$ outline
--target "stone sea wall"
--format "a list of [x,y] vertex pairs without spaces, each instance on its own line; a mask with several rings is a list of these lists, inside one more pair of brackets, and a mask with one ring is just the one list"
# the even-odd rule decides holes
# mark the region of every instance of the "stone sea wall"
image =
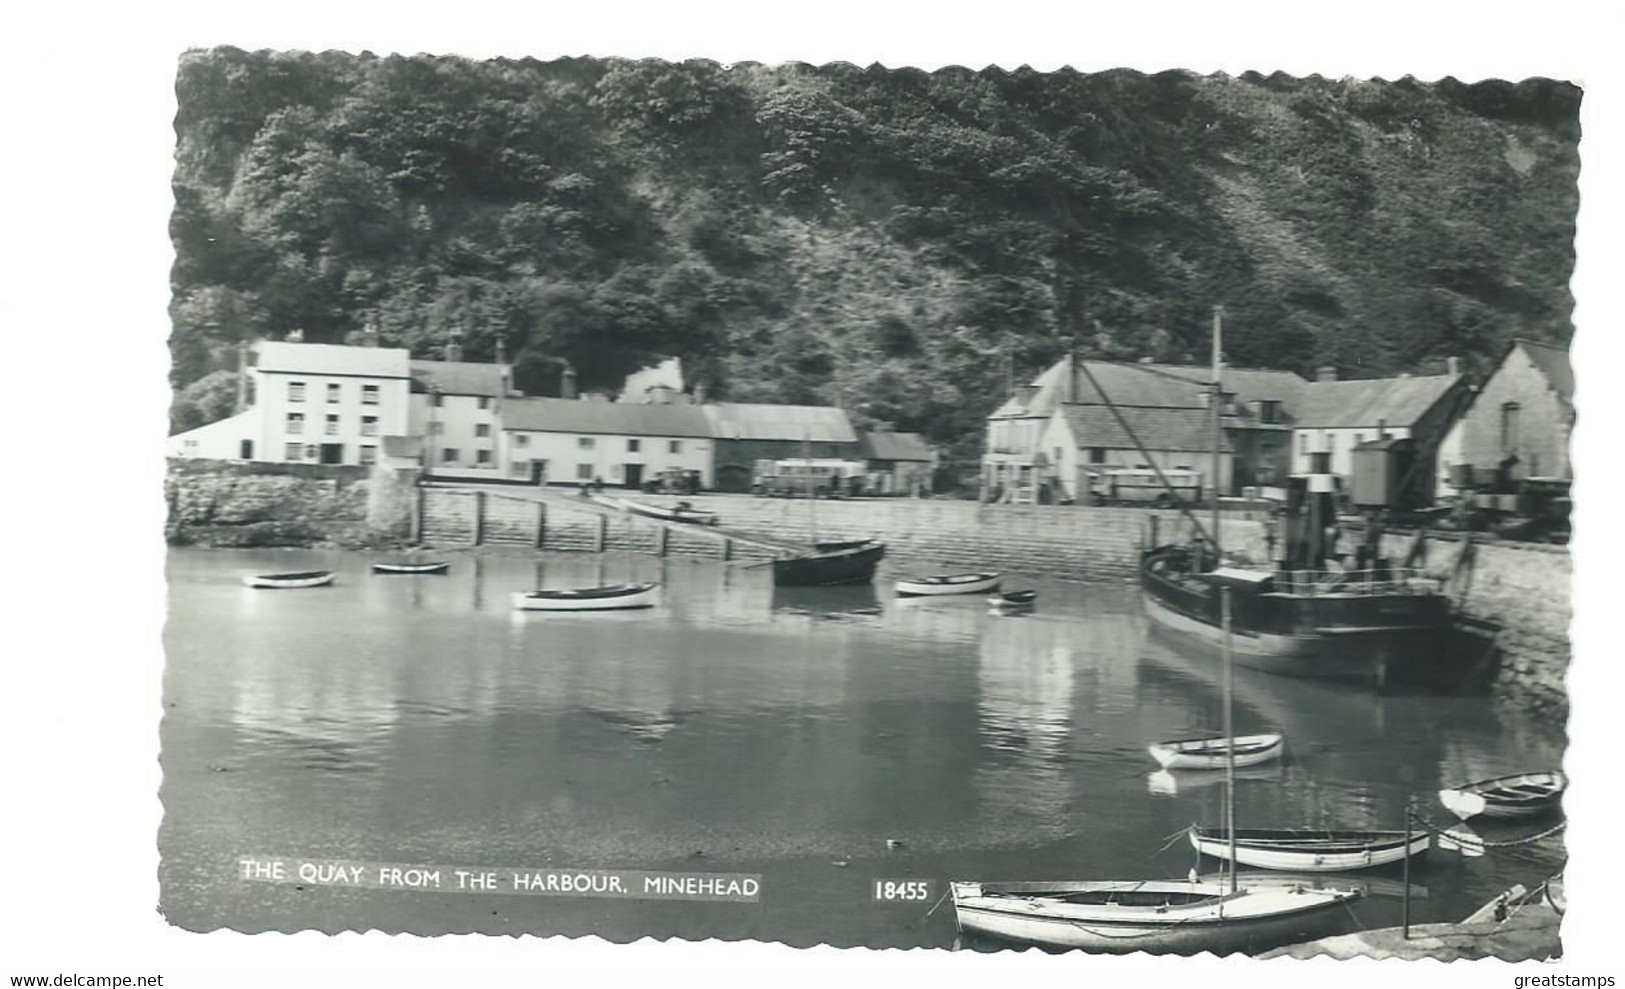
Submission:
[[224,547],[300,546],[331,545],[357,547],[388,541],[392,534],[375,530],[368,522],[369,476],[366,468],[337,466],[258,464],[193,460],[174,460],[165,479],[167,508],[166,537],[170,543]]

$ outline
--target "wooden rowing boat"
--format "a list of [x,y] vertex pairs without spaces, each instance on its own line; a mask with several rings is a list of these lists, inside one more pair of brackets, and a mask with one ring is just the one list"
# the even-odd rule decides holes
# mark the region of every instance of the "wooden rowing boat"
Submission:
[[449,561],[413,563],[374,563],[371,567],[373,573],[380,574],[418,575],[433,574],[445,574],[449,569]]
[[1520,773],[1489,779],[1441,790],[1439,796],[1443,805],[1464,821],[1478,815],[1493,818],[1529,817],[1549,811],[1557,806],[1567,786],[1567,775],[1559,770]]
[[991,595],[988,599],[989,603],[996,607],[1015,608],[1033,606],[1036,602],[1037,590],[1021,590],[1007,593]]
[[994,571],[950,575],[937,575],[899,579],[895,584],[896,593],[901,596],[936,596],[981,593],[998,590],[1003,575]]
[[1227,755],[1233,751],[1235,768],[1241,768],[1279,758],[1284,750],[1284,737],[1278,733],[1266,733],[1237,737],[1233,739],[1217,738],[1180,740],[1155,743],[1148,747],[1149,754],[1165,769],[1225,769]]
[[632,513],[660,520],[692,524],[713,525],[719,524],[720,518],[716,512],[692,508],[683,503],[673,507],[668,507],[620,499],[620,505]]
[[1326,872],[1345,871],[1389,865],[1426,852],[1432,843],[1426,830],[1410,834],[1408,845],[1406,832],[1302,829],[1236,829],[1233,847],[1226,829],[1194,826],[1189,831],[1191,845],[1202,854],[1256,868],[1293,872]]
[[335,575],[333,571],[313,571],[243,576],[242,581],[244,585],[251,588],[272,589],[310,588],[331,584]]
[[958,924],[961,932],[1050,948],[1071,948],[1110,953],[1150,952],[1188,954],[1209,951],[1222,955],[1238,951],[1253,952],[1318,936],[1343,920],[1341,905],[1357,900],[1361,893],[1351,889],[1315,889],[1300,885],[1271,884],[1234,890],[1222,883],[1178,881],[1093,882],[1035,882],[950,882]]
[[633,609],[652,607],[657,602],[659,583],[641,583],[626,585],[610,585],[586,588],[518,592],[513,594],[514,609],[528,611],[591,611]]

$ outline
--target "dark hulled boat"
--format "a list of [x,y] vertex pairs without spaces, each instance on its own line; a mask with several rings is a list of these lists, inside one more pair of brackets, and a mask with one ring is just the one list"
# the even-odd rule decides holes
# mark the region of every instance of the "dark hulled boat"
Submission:
[[1453,610],[1439,583],[1410,570],[1389,568],[1350,572],[1311,570],[1256,570],[1225,567],[1203,570],[1197,553],[1183,546],[1160,546],[1142,554],[1140,577],[1147,612],[1152,621],[1172,632],[1215,647],[1221,644],[1220,586],[1232,588],[1232,648],[1237,665],[1294,676],[1382,681],[1408,660],[1424,653],[1453,627]]
[[877,566],[885,552],[885,544],[877,540],[868,539],[843,542],[827,542],[815,543],[813,551],[805,555],[773,561],[772,566],[775,584],[782,586],[817,586],[864,583],[872,580]]

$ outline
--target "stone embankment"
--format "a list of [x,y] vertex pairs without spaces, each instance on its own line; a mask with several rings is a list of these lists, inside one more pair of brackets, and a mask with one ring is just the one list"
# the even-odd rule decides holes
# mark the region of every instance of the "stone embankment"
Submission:
[[164,485],[168,511],[165,536],[171,544],[219,547],[303,546],[331,545],[357,547],[388,541],[388,534],[377,532],[368,520],[369,482],[367,469],[358,467],[227,463],[215,461],[173,460]]

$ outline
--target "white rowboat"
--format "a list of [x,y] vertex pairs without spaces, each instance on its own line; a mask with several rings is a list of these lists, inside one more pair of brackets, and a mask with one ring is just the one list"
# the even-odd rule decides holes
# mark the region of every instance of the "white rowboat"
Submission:
[[244,585],[251,588],[272,589],[310,588],[331,584],[335,576],[333,571],[311,571],[303,572],[243,576],[242,581]]
[[1316,936],[1345,916],[1338,906],[1360,898],[1357,890],[1319,889],[1283,884],[1229,891],[1227,884],[1183,881],[1036,882],[952,882],[950,886],[961,932],[1053,948],[1075,948],[1108,953],[1153,952],[1191,954],[1208,950],[1221,955],[1239,951],[1255,951]]
[[370,567],[375,574],[402,574],[406,575],[427,574],[442,574],[447,572],[449,568],[449,560],[439,562],[413,563],[375,563]]
[[1535,816],[1556,806],[1567,786],[1567,776],[1561,771],[1536,771],[1499,777],[1441,790],[1439,794],[1442,804],[1464,821],[1481,814],[1493,818],[1513,818]]
[[611,585],[588,588],[519,592],[513,593],[513,605],[516,610],[535,611],[590,611],[631,609],[652,607],[657,603],[659,583],[643,583],[628,585]]
[[1233,749],[1235,768],[1242,768],[1279,758],[1284,750],[1284,737],[1277,732],[1235,737],[1231,739],[1219,738],[1170,741],[1152,744],[1147,748],[1150,754],[1164,769],[1225,769],[1228,752]]
[[895,586],[897,594],[916,596],[939,596],[990,592],[1001,586],[1002,574],[995,572],[980,572],[951,575],[935,575],[923,577],[898,579]]
[[[1408,846],[1405,831],[1337,831],[1302,829],[1267,830],[1257,829],[1237,829],[1234,842],[1235,862],[1242,865],[1287,872],[1336,872],[1383,866],[1426,852],[1431,844],[1427,831],[1412,832]],[[1223,829],[1197,827],[1190,829],[1190,842],[1199,853],[1229,861],[1231,844],[1228,832]]]

